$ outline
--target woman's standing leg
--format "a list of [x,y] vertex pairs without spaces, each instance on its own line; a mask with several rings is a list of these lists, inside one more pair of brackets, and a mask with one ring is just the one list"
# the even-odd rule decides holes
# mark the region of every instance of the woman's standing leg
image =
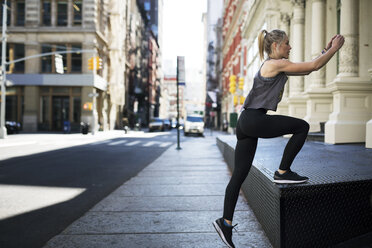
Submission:
[[224,211],[223,218],[227,220],[232,221],[233,219],[233,215],[239,194],[240,190],[242,184],[246,178],[252,165],[257,145],[257,138],[249,137],[245,138],[237,141],[235,152],[235,164],[233,173],[229,183],[226,188],[224,204]]
[[240,115],[240,117],[237,126],[237,135],[238,141],[235,150],[235,164],[233,174],[227,187],[225,192],[224,209],[223,217],[218,219],[212,223],[223,241],[228,247],[233,248],[235,247],[232,241],[232,231],[233,227],[231,224],[240,189],[242,184],[247,176],[251,167],[252,163],[255,153],[257,145],[257,138],[247,136],[242,132],[242,128],[246,126]]

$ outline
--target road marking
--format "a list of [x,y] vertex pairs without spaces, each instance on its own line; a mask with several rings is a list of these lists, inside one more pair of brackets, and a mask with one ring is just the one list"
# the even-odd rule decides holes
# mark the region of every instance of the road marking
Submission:
[[112,140],[102,140],[104,141],[100,141],[92,143],[90,144],[93,145],[104,144],[109,142]]
[[112,142],[108,144],[108,145],[112,146],[122,144],[127,142],[127,140],[119,140],[121,141]]
[[161,144],[160,143],[160,147],[164,147],[168,146],[172,144],[172,142],[166,142]]
[[140,141],[132,141],[134,142],[127,143],[126,146],[132,146],[140,143]]
[[153,145],[159,142],[156,141],[150,141],[143,145],[144,147],[148,147]]

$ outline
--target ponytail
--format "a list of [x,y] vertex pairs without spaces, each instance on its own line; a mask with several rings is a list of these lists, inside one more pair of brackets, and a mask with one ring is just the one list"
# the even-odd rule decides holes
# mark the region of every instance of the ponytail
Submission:
[[280,45],[286,36],[286,34],[284,31],[275,29],[277,30],[273,30],[270,32],[265,31],[267,30],[263,30],[259,33],[258,38],[258,42],[260,59],[263,60],[264,58],[264,52],[266,52],[268,56],[269,55],[271,54],[271,46],[273,42],[275,42]]
[[264,46],[265,36],[266,36],[268,32],[266,30],[262,30],[259,34],[258,39],[259,53],[261,61],[262,60],[264,59]]

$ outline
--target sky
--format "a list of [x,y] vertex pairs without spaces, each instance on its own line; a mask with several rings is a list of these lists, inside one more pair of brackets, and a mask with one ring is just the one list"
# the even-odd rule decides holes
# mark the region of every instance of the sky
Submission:
[[176,75],[176,64],[177,56],[185,56],[186,80],[191,79],[193,76],[189,74],[196,70],[201,70],[203,57],[203,35],[204,35],[202,19],[202,13],[207,11],[207,0],[164,0],[163,11],[163,67],[165,75]]

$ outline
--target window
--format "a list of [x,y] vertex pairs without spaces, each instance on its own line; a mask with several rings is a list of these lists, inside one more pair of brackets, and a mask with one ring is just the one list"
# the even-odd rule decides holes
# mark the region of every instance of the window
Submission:
[[[76,123],[80,123],[81,109],[81,97],[73,97],[73,118],[72,122]],[[81,89],[80,87],[79,89]]]
[[[41,56],[42,62],[42,73],[51,73],[52,71],[52,56],[43,56],[42,58]],[[42,53],[47,53],[52,52],[52,45],[42,44]]]
[[[64,72],[67,73],[78,73],[82,71],[82,56],[80,52],[69,54],[61,54],[62,56]],[[42,44],[42,53],[54,52],[58,51],[62,51],[81,50],[81,44]],[[55,59],[55,55],[50,55],[52,56],[47,56],[41,57],[42,61],[42,73],[55,73],[56,71],[54,63]]]
[[57,25],[60,26],[67,26],[68,22],[68,18],[67,17],[68,13],[67,8],[68,10],[67,5],[68,7],[67,1],[61,1],[63,0],[59,1],[58,0],[57,9]]
[[[82,70],[82,57],[80,52],[76,52],[78,53],[72,53],[71,56],[71,72],[81,72]],[[81,45],[75,44],[73,44],[71,49],[74,50],[81,50]]]
[[41,96],[40,99],[40,105],[39,128],[41,130],[48,130],[50,121],[50,97],[48,96]]
[[[25,57],[25,53],[24,44],[7,43],[6,57],[6,61],[11,61]],[[15,63],[6,66],[7,68],[7,73],[23,73],[24,71],[24,61],[19,62]],[[0,57],[2,56],[2,52],[0,48]],[[0,45],[1,47],[1,42]]]
[[98,7],[97,5],[98,9],[97,11],[98,13],[98,17],[97,17],[99,29],[99,30],[102,34],[104,31],[104,2],[103,0],[99,0]]
[[203,122],[203,118],[202,117],[192,116],[187,116],[187,121],[190,122]]
[[5,113],[6,117],[6,121],[17,121],[17,117],[18,101],[17,95],[10,95],[6,96],[6,109]]
[[56,94],[63,95],[68,95],[70,90],[70,87],[53,87],[53,94],[58,95]]
[[144,7],[145,11],[150,11],[151,7],[151,3],[147,1],[145,2],[144,3]]
[[18,0],[16,3],[16,12],[15,10],[16,16],[16,21],[15,25],[18,26],[24,26],[25,22],[25,1],[20,1]]
[[[25,57],[25,51],[24,44],[9,44],[8,47],[9,47],[10,61],[20,59]],[[11,64],[9,68],[11,74],[12,73],[24,73],[25,65],[25,61],[21,61],[14,64]]]
[[51,24],[51,1],[49,0],[43,0],[42,3],[41,13],[42,23],[45,26],[50,26]]
[[[63,63],[63,68],[64,72],[67,72],[67,54],[60,54],[62,55]],[[67,51],[67,45],[62,44],[58,44],[56,47],[56,51]],[[55,56],[53,56],[53,64],[54,62]]]
[[6,104],[5,117],[6,121],[11,121],[22,122],[22,119],[24,111],[24,102],[23,87],[7,87],[6,90]]
[[73,1],[73,25],[81,25],[82,23],[82,1]]

